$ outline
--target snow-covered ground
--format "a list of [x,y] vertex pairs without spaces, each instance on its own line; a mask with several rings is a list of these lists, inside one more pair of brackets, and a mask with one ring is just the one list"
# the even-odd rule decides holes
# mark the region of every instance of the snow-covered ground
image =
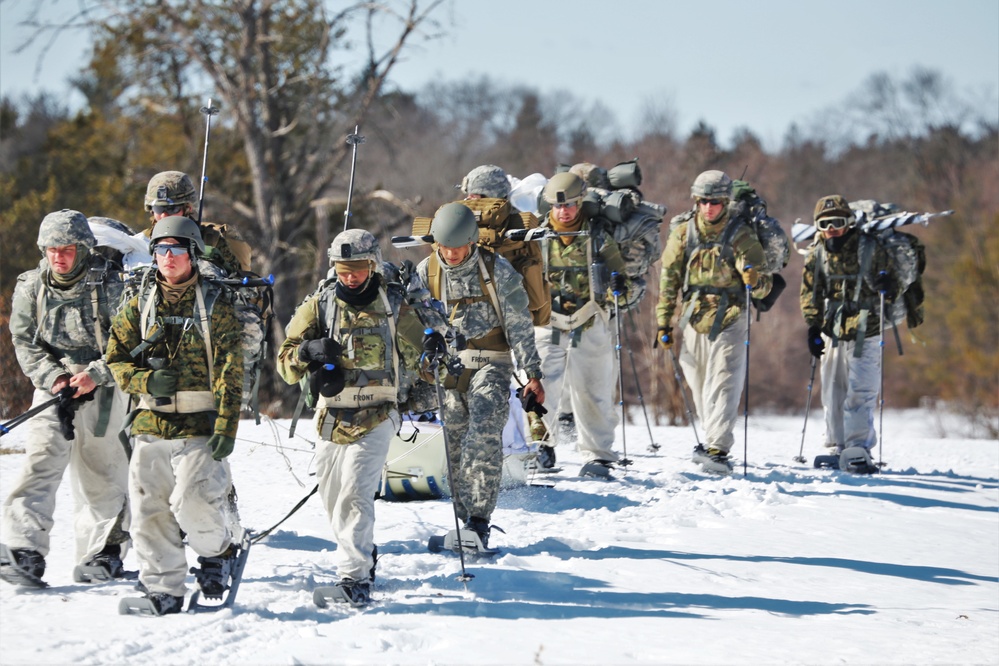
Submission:
[[[448,501],[378,502],[376,539],[381,553],[373,604],[364,610],[318,609],[312,602],[311,587],[334,582],[331,533],[316,497],[252,549],[236,607],[216,613],[152,618],[118,616],[118,600],[135,594],[131,581],[89,586],[72,582],[70,487],[61,486],[45,591],[26,591],[0,582],[0,662],[7,664],[541,664],[788,663],[999,663],[999,443],[941,436],[935,418],[923,411],[885,414],[885,473],[861,478],[797,464],[802,418],[750,416],[747,476],[742,476],[742,431],[737,430],[737,473],[729,478],[708,477],[688,462],[693,436],[690,427],[653,427],[660,454],[648,454],[649,435],[642,419],[627,429],[628,452],[635,464],[606,481],[577,478],[578,453],[560,447],[561,474],[539,480],[554,486],[506,489],[492,521],[506,531],[491,538],[504,552],[493,561],[466,563],[474,579],[463,585],[457,555],[428,553],[426,540],[454,525]],[[259,532],[279,521],[313,486],[310,443],[286,438],[287,422],[255,424],[244,420],[232,462],[244,525]],[[24,456],[0,455],[0,493],[5,497]],[[817,411],[809,418],[806,457],[820,453],[821,418]],[[3,438],[4,447],[18,446],[20,429]],[[307,421],[299,433],[312,437]],[[132,553],[126,567],[138,567]]]

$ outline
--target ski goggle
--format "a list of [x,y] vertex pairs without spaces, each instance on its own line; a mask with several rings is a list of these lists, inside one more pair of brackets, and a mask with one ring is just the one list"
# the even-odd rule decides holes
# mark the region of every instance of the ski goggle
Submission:
[[184,210],[184,204],[174,204],[172,205],[152,205],[152,211],[156,214],[164,214],[173,215],[178,214]]
[[851,220],[845,217],[828,217],[826,218],[822,218],[816,221],[816,226],[820,231],[833,230],[838,230],[846,228]]
[[156,244],[153,249],[156,255],[161,256],[166,256],[169,254],[175,257],[178,257],[184,254],[188,253],[188,248],[184,245]]

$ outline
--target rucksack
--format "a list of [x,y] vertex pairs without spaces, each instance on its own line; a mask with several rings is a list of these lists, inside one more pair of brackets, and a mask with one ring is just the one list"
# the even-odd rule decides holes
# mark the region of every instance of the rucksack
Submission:
[[[864,237],[872,238],[881,246],[886,249],[890,257],[894,274],[897,278],[902,291],[894,300],[885,316],[886,322],[895,327],[905,321],[909,329],[916,328],[924,321],[925,315],[924,301],[925,294],[921,279],[926,267],[925,246],[916,236],[893,228],[878,232],[865,232]],[[849,204],[850,208],[855,212],[859,226],[863,227],[865,223],[899,213],[900,207],[892,203],[882,203],[872,200],[859,200]],[[861,252],[865,251],[862,243]]]
[[[773,276],[773,287],[767,296],[762,299],[752,299],[753,304],[760,313],[770,310],[786,287],[786,282],[779,274],[788,263],[790,256],[790,241],[779,221],[768,214],[766,203],[746,181],[736,180],[733,183],[733,193],[729,209],[729,222],[722,234],[720,241],[724,248],[723,254],[734,266],[734,255],[731,250],[731,240],[739,226],[746,224],[752,229],[764,250],[766,264],[756,267],[760,273]],[[672,218],[669,228],[671,233],[682,222],[694,223],[696,207]],[[685,255],[689,257],[694,249],[691,244],[689,233]]]
[[[241,408],[254,413],[256,424],[260,424],[258,395],[261,370],[266,359],[268,346],[266,337],[272,315],[273,294],[271,286],[264,281],[251,275],[229,279],[216,265],[204,260],[198,260],[197,268],[202,277],[203,296],[209,316],[217,298],[225,298],[233,304],[237,318],[242,326],[241,338],[244,369]],[[140,266],[128,272],[125,280],[126,284],[121,303],[123,304],[135,296],[139,296],[139,308],[141,312],[155,284],[156,269],[152,266]]]
[[[662,251],[660,233],[660,226],[667,211],[667,206],[644,200],[638,188],[642,181],[642,172],[636,159],[619,163],[594,180],[607,188],[589,184],[580,206],[584,215],[591,220],[591,224],[608,233],[617,244],[625,264],[625,273],[632,285],[628,292],[630,298],[626,304],[620,305],[620,310],[624,311],[638,307],[647,290],[646,277],[653,263],[658,260]],[[539,195],[539,214],[546,216],[551,206]]]
[[[479,228],[479,238],[478,245],[504,257],[522,277],[534,326],[546,326],[549,322],[551,311],[551,296],[547,277],[544,271],[542,250],[539,243],[531,241],[517,241],[507,238],[505,232],[512,230],[538,228],[538,218],[532,213],[515,211],[507,199],[496,198],[464,199],[459,202],[474,212]],[[413,236],[429,235],[432,218],[416,217],[413,224]]]

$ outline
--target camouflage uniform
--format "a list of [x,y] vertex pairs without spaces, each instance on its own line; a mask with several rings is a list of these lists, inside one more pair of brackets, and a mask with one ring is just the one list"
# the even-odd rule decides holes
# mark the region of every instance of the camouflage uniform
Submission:
[[[807,326],[820,328],[825,350],[820,360],[822,398],[826,427],[825,446],[836,450],[857,446],[870,450],[878,443],[873,419],[879,390],[881,333],[880,328],[880,296],[872,280],[883,270],[893,275],[890,257],[884,248],[871,240],[871,261],[866,272],[861,269],[860,252],[862,234],[853,228],[844,235],[841,247],[835,252],[828,250],[820,232],[806,254],[800,294],[801,310]],[[859,299],[856,290],[859,281]]]
[[[735,267],[724,257],[720,239],[730,218],[727,210],[718,220],[708,223],[699,212],[690,220],[682,222],[671,231],[661,258],[660,295],[656,310],[657,325],[661,329],[671,328],[679,296],[681,301],[683,344],[678,359],[692,392],[696,410],[705,428],[707,448],[729,453],[734,441],[733,431],[738,415],[738,407],[746,374],[745,339],[750,313],[746,313],[745,287],[740,272],[747,266],[764,266],[765,251],[753,231],[746,225],[740,225],[734,233],[731,243]],[[773,279],[771,275],[761,275],[751,294],[753,298],[763,298],[769,293]],[[688,256],[689,228],[692,222],[696,225],[696,241]]]
[[81,403],[74,417],[75,439],[69,441],[62,435],[55,406],[27,421],[26,462],[4,505],[4,543],[12,549],[34,550],[44,557],[49,551],[57,489],[68,464],[75,505],[74,518],[77,563],[85,564],[106,546],[128,547],[127,457],[116,435],[125,413],[125,397],[117,387],[102,354],[112,315],[122,289],[117,273],[109,271],[106,259],[91,251],[95,241],[82,214],[72,210],[47,215],[40,230],[39,248],[77,244],[77,259],[70,273],[58,276],[43,259],[38,268],[19,275],[14,292],[10,322],[12,340],[21,369],[34,385],[32,406],[52,400],[55,381],[85,371],[97,385],[93,400]]
[[[548,403],[548,414],[543,417],[547,433],[558,433],[557,422],[560,413],[573,413],[579,438],[578,445],[585,463],[597,460],[611,462],[619,458],[613,449],[614,432],[619,420],[614,405],[617,370],[613,328],[610,320],[614,312],[614,298],[608,278],[613,273],[624,274],[625,265],[617,243],[603,229],[584,218],[581,222],[580,231],[590,231],[593,235],[576,236],[566,245],[559,239],[543,240],[543,253],[551,290],[552,314],[549,326],[535,328],[535,340],[541,358],[547,393],[557,399]],[[619,296],[619,305],[627,303],[628,292]],[[544,224],[552,228],[552,212]],[[604,268],[591,267],[593,263]]]
[[[340,361],[345,377],[345,387],[338,395],[327,399],[319,398],[314,419],[320,439],[316,463],[320,492],[337,544],[337,572],[340,577],[366,583],[374,566],[374,499],[379,487],[391,440],[401,425],[397,402],[397,370],[418,368],[424,329],[412,308],[402,303],[401,293],[385,291],[382,272],[371,272],[372,280],[361,292],[368,293],[375,288],[378,293],[369,304],[355,306],[342,299],[337,278],[328,280],[298,308],[286,329],[286,337],[278,353],[278,371],[289,385],[309,376],[309,363],[299,359],[300,346],[306,341],[332,337],[344,348]],[[363,230],[351,229],[337,236],[334,245],[346,240],[375,254],[374,238]],[[369,388],[374,406],[361,408],[365,400],[349,401],[362,388]]]
[[[114,319],[107,353],[108,365],[122,389],[140,401],[131,424],[133,450],[130,468],[130,487],[135,511],[134,540],[140,564],[140,579],[150,593],[184,596],[187,567],[181,530],[187,535],[187,542],[201,557],[218,557],[243,535],[227,499],[233,482],[227,460],[215,461],[207,442],[214,433],[234,438],[237,432],[243,376],[241,328],[232,303],[213,286],[207,286],[194,267],[195,280],[175,303],[165,301],[159,278],[138,295],[128,300]],[[162,404],[147,393],[154,366],[172,369],[177,375],[177,393]],[[199,291],[205,303],[212,360],[210,369],[201,308],[197,303]],[[152,344],[132,357],[144,340],[153,340]],[[148,312],[145,332],[142,325],[144,311]]]
[[[432,296],[444,302],[452,326],[467,339],[468,349],[460,354],[467,370],[459,378],[448,377],[442,414],[451,447],[448,453],[456,478],[451,480],[458,514],[461,520],[477,519],[489,520],[498,500],[502,469],[502,433],[509,414],[509,389],[514,371],[514,364],[530,378],[542,378],[541,363],[534,343],[532,322],[528,307],[528,297],[519,273],[502,257],[473,246],[466,260],[455,266],[450,266],[440,257],[435,258],[441,269],[441,279],[437,285],[428,279],[429,257],[418,265],[418,274],[429,286]],[[488,261],[493,261],[492,282],[499,307],[499,313],[491,296],[483,292],[481,272],[488,269]]]

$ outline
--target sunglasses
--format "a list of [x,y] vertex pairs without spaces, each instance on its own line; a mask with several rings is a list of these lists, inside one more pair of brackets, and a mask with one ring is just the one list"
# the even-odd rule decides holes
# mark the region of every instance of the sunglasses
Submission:
[[711,199],[701,198],[696,200],[697,205],[708,205],[706,206],[720,205],[724,204],[726,200],[724,199]]
[[175,204],[173,205],[152,205],[152,211],[156,214],[167,214],[172,215],[180,213],[184,208],[184,204]]
[[156,244],[153,249],[156,255],[161,256],[166,256],[169,254],[175,257],[178,257],[184,254],[188,253],[188,248],[183,245]]
[[569,203],[559,203],[553,204],[553,208],[558,209],[565,209],[575,207],[578,205],[578,202],[571,202]]
[[816,225],[818,229],[823,231],[828,230],[837,230],[846,228],[849,222],[849,219],[845,217],[826,217],[828,218],[823,218],[816,221]]

